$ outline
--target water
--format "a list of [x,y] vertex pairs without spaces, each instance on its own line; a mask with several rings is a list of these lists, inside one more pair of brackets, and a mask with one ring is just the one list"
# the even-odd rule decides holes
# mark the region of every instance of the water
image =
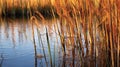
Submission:
[[[74,41],[76,40],[76,35],[73,35],[71,38],[70,34],[69,27],[66,26],[66,24],[64,24],[61,26],[60,27],[60,22],[58,19],[52,20],[46,20],[44,24],[43,21],[39,21],[33,20],[32,21],[23,19],[19,20],[5,19],[1,19],[0,22],[0,65],[3,67],[60,67],[73,66],[78,67],[80,64],[80,59],[78,59],[79,57],[78,49],[76,47],[74,50],[75,50],[75,54],[74,54],[73,47],[72,45],[78,44]],[[65,53],[62,46],[62,45],[63,43],[65,46]],[[64,37],[62,40],[61,38],[64,36]],[[84,37],[81,38],[84,39]]]
[[[32,27],[32,23],[31,25],[30,21],[20,20],[6,20],[2,19],[0,22],[0,57],[1,55],[0,62],[1,64],[0,65],[3,67],[32,67],[36,66],[40,67],[44,65],[44,67],[46,67],[46,63],[45,62],[47,62],[49,67],[50,64],[48,63],[50,62],[49,57],[46,35],[46,28],[48,28],[49,38],[51,52],[52,56],[52,60],[54,60],[54,53],[56,53],[56,57],[58,57],[58,51],[62,50],[61,49],[60,47],[60,43],[59,39],[60,40],[58,36],[55,31],[54,26],[55,23],[56,25],[56,22],[52,22],[49,26],[49,24],[43,24],[40,22],[41,23],[39,29],[34,23],[33,26],[33,30]],[[33,37],[33,33],[32,33],[34,30],[34,35],[36,46],[37,53],[38,57],[37,57],[37,62],[34,61],[36,60],[35,57],[34,44]],[[51,61],[54,62],[59,61],[59,59],[55,58],[55,61]],[[44,47],[45,55],[47,56],[44,57],[43,49]],[[38,36],[38,34],[41,38],[39,41]],[[55,50],[54,52],[54,48],[57,48],[56,52]],[[47,60],[45,61],[45,57],[46,57]],[[34,64],[38,63],[37,64],[37,65]],[[38,56],[43,56],[41,57]],[[59,56],[61,56],[60,54]],[[56,41],[57,40],[59,41]]]
[[[84,34],[83,34],[81,25],[79,25],[80,31],[78,32],[78,31],[75,25],[69,25],[69,23],[63,20],[61,21],[57,19],[53,20],[53,19],[50,20],[40,21],[33,19],[32,21],[23,19],[19,20],[5,19],[1,19],[0,22],[0,66],[3,67],[79,67],[85,64],[87,65],[90,64],[94,67],[96,60],[93,59],[96,57],[90,56],[91,55],[87,54],[87,50],[89,50],[91,46],[90,46],[88,42],[88,47],[86,47],[85,38]],[[79,34],[77,34],[80,32],[81,37],[78,39]],[[81,39],[81,45],[82,47],[80,48],[80,41]],[[99,61],[97,63],[96,65],[99,65]]]

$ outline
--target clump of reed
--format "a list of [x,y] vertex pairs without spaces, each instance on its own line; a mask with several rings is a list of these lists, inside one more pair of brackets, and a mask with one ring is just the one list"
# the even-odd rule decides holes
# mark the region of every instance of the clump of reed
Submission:
[[[84,67],[88,66],[93,67],[105,67],[103,66],[112,67],[118,67],[120,66],[119,62],[120,58],[119,59],[120,55],[120,22],[119,17],[120,19],[119,13],[120,15],[120,9],[119,11],[120,5],[117,3],[120,3],[120,1],[118,0],[79,0],[57,0],[53,5],[59,18],[60,29],[58,31],[61,42],[61,47],[62,45],[64,57],[69,57],[67,56],[68,50],[67,50],[70,46],[72,47],[71,50],[72,61],[71,63],[73,67],[76,66],[75,60],[76,56],[79,57],[79,63],[80,67]],[[66,60],[64,60],[62,67],[69,66],[66,62]],[[53,16],[55,16],[53,11]]]
[[[120,52],[119,54],[120,48],[120,43],[119,45],[120,39],[119,41],[120,35],[120,25],[119,17],[120,12],[119,11],[119,7],[120,7],[118,3],[120,2],[119,0],[106,0],[108,1],[102,0],[80,0],[82,1],[76,0],[71,2],[67,0],[57,0],[54,5],[58,15],[59,15],[60,21],[60,31],[61,45],[63,46],[64,52],[64,54],[68,45],[66,44],[65,43],[65,39],[67,35],[69,35],[70,43],[71,44],[73,49],[72,48],[73,57],[74,59],[75,51],[75,46],[79,47],[78,48],[80,58],[82,66],[82,67],[87,66],[94,66],[94,67],[98,66],[102,67],[106,66],[115,67],[119,67],[119,62]],[[90,57],[91,59],[87,61],[89,62],[85,62],[85,59]],[[75,40],[73,39],[74,37],[75,39]],[[92,62],[89,61],[92,60]],[[71,15],[72,13],[72,17]]]

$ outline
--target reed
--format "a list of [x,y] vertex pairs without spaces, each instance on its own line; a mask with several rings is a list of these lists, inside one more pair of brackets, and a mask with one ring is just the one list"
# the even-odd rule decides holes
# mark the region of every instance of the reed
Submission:
[[[100,1],[104,3],[102,3],[101,4],[99,0],[95,1],[90,1],[92,0],[88,1],[87,0],[85,1],[81,1],[79,2],[83,2],[82,3],[78,9],[81,8],[80,17],[82,22],[83,32],[82,32],[85,37],[84,36],[87,52],[88,55],[88,48],[89,44],[88,41],[90,41],[90,45],[91,49],[90,51],[91,55],[95,56],[95,58],[96,60],[98,55],[99,56],[98,52],[102,49],[104,50],[106,50],[101,47],[103,47],[102,44],[105,44],[105,42],[101,42],[101,45],[102,46],[97,45],[97,40],[98,38],[102,39],[103,37],[101,36],[97,37],[98,33],[100,32],[104,33],[104,31],[107,32],[105,36],[107,41],[106,40],[107,45],[106,47],[108,51],[107,51],[110,56],[109,55],[107,56],[110,60],[110,62],[108,65],[109,66],[115,67],[116,66],[115,59],[117,57],[113,51],[114,50],[116,49],[114,45],[115,44],[114,42],[118,40],[114,40],[117,38],[115,37],[120,37],[115,34],[116,33],[118,32],[112,29],[119,29],[119,27],[114,28],[113,24],[117,25],[118,24],[112,22],[116,22],[115,20],[118,20],[113,18],[118,18],[115,13],[117,10],[117,8],[111,8],[113,7],[117,7],[116,4],[116,2],[112,1],[108,0],[110,1]],[[67,19],[68,24],[71,24],[71,25],[69,26],[72,28],[72,31],[69,31],[71,34],[72,32],[75,27],[72,27],[73,22],[74,23],[76,22],[72,21],[72,22],[68,20],[72,19],[71,18],[71,16],[70,16],[68,11],[70,10],[65,7],[69,7],[66,5],[64,5],[65,1],[61,1],[63,2],[57,2],[55,3],[59,5],[55,5],[55,6],[57,10],[57,12],[61,19]],[[72,7],[75,11],[73,11],[74,17],[76,14],[75,9],[76,8]],[[106,30],[101,30],[100,28],[104,27],[105,25]],[[95,67],[97,63],[97,61],[98,60],[94,61],[94,65]],[[90,31],[90,36],[89,34],[90,39],[88,39],[88,37],[87,33],[89,33]],[[106,13],[106,14],[100,12],[105,11]],[[63,33],[64,34],[64,30],[61,30]],[[63,24],[65,23],[63,22],[59,22]],[[91,17],[95,17],[96,18],[91,18]],[[117,21],[117,23],[119,23],[119,21]],[[119,51],[117,51],[118,53],[119,55]],[[108,59],[107,61],[108,63],[109,61]],[[65,35],[63,35],[64,38]],[[99,49],[97,48],[101,48],[101,49]],[[112,64],[110,66],[110,63]],[[106,10],[109,9],[108,11]],[[118,43],[120,42],[115,42]],[[68,3],[67,1],[66,3]],[[101,15],[99,14],[101,13]],[[92,25],[93,23],[93,27]],[[61,27],[63,27],[62,25]],[[92,41],[91,39],[92,37]],[[82,42],[81,44],[83,44]],[[59,8],[60,7],[62,8]],[[90,10],[91,9],[93,10]],[[77,27],[77,24],[76,25]]]
[[50,58],[50,63],[51,67],[53,66],[52,58],[50,45],[48,33],[47,27],[46,29],[46,34],[48,47],[48,50]]
[[[39,43],[39,47],[40,45],[41,44],[43,51],[42,49],[44,56],[44,58],[46,63],[46,67],[48,67],[48,65],[46,57],[45,50],[42,39],[40,33],[39,29],[37,28],[38,37]],[[40,42],[41,40],[41,43]]]
[[0,0],[0,17],[2,13],[2,0]]
[[32,32],[33,41],[34,45],[33,43],[34,47],[34,49],[35,59],[34,59],[35,61],[34,64],[35,62],[34,66],[37,67],[37,53],[36,44],[34,32],[34,27],[33,26],[34,26],[32,22]]

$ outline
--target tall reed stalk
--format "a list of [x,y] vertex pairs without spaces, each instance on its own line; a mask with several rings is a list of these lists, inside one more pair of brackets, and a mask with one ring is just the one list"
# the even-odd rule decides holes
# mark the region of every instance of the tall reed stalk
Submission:
[[35,67],[37,67],[37,52],[35,39],[34,28],[33,22],[32,24],[32,35],[34,48],[35,60],[34,58],[35,62],[33,63],[35,63]]
[[[44,58],[46,63],[46,67],[48,67],[47,58],[46,59],[45,48],[44,48],[44,44],[40,34],[39,28],[37,28],[37,33],[38,33],[39,46],[40,46],[40,44],[41,44],[42,47],[41,47],[44,55]],[[41,42],[41,43],[40,43]]]
[[46,34],[48,47],[48,50],[50,58],[50,63],[51,67],[53,67],[52,57],[51,52],[50,44],[49,40],[48,31],[46,27]]

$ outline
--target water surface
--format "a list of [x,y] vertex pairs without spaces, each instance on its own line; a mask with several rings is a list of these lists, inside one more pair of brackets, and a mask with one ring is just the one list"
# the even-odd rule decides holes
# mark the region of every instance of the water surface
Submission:
[[[39,22],[40,24],[38,28],[35,24],[33,24],[29,21],[25,20],[21,20],[1,19],[0,24],[0,57],[1,55],[0,59],[1,65],[3,67],[32,67],[36,66],[40,67],[44,65],[44,67],[46,67],[47,64],[49,67],[50,63],[49,63],[50,61],[48,47],[46,36],[46,28],[48,29],[49,37],[50,46],[52,58],[53,61],[51,62],[57,62],[55,61],[59,62],[59,59],[55,58],[54,57],[54,53],[56,53],[56,55],[58,58],[57,54],[58,56],[58,51],[61,50],[60,45],[59,37],[58,36],[56,31],[55,33],[55,30],[54,25],[58,23],[53,21],[54,22],[48,21],[51,23],[49,24],[44,24],[41,22]],[[36,63],[35,55],[34,40],[35,38],[35,42],[38,58],[37,56],[37,61]],[[58,49],[55,51],[54,47]],[[44,48],[44,52],[43,54],[43,50]],[[34,35],[33,33],[34,30]],[[61,56],[60,54],[59,56]],[[45,59],[46,57],[46,61]],[[41,38],[38,38],[39,37]]]

